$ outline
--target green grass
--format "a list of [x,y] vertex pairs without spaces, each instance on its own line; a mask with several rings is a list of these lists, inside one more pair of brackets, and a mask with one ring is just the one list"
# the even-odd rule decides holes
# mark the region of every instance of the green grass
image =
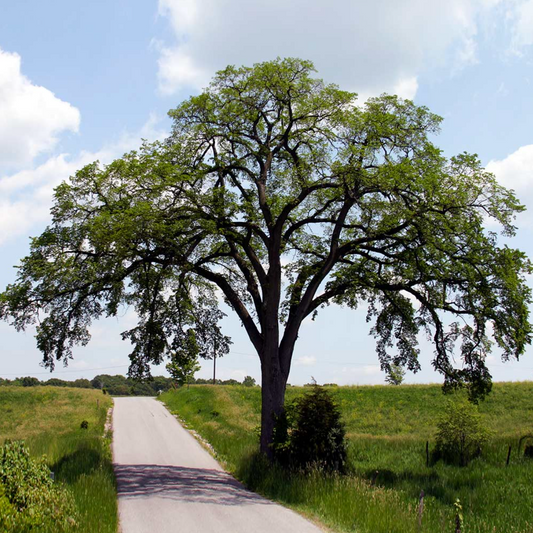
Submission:
[[[96,390],[52,387],[9,387],[0,387],[0,445],[7,439],[25,441],[34,457],[46,454],[48,464],[55,475],[56,482],[64,484],[73,494],[80,519],[78,531],[85,533],[115,533],[117,529],[117,516],[116,489],[110,448],[111,436],[103,437],[107,411],[112,404],[111,398]],[[82,420],[88,420],[88,430],[80,429]]]
[[[227,468],[250,487],[307,515],[338,531],[356,531],[373,533],[454,531],[454,501],[460,498],[464,512],[464,531],[469,533],[518,532],[533,532],[533,461],[519,457],[516,450],[519,436],[533,432],[533,382],[495,384],[491,396],[479,407],[493,435],[482,456],[463,468],[438,463],[427,468],[425,450],[426,439],[432,445],[438,419],[447,400],[438,385],[400,386],[331,387],[331,391],[341,409],[347,429],[351,474],[347,476],[327,476],[316,472],[308,475],[289,474],[267,464],[256,454],[258,444],[257,431],[260,419],[260,388],[193,386],[162,394],[161,398],[168,407],[211,444]],[[422,528],[418,528],[418,503],[421,490],[425,492]],[[287,390],[287,400],[303,393],[302,388],[292,387]],[[510,465],[505,466],[509,443],[513,448]]]

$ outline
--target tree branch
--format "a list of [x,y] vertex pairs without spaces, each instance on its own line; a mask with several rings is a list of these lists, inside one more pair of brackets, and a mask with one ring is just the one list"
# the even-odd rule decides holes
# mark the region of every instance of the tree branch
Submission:
[[258,330],[251,316],[239,297],[224,276],[213,272],[206,268],[200,265],[190,264],[192,270],[209,281],[213,282],[221,289],[241,320],[246,330],[251,341],[259,354],[261,354],[263,342],[262,336]]

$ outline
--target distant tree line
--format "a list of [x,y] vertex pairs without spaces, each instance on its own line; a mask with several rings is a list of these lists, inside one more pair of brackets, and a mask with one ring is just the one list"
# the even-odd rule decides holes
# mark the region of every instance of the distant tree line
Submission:
[[[161,376],[156,376],[149,380],[140,381],[120,375],[110,375],[104,374],[95,376],[92,380],[84,379],[77,379],[72,381],[53,378],[41,382],[37,377],[18,377],[12,380],[0,378],[0,386],[8,386],[8,385],[29,387],[38,386],[73,387],[95,389],[100,389],[111,395],[130,396],[153,396],[173,388],[177,387],[176,381],[172,378]],[[254,377],[246,376],[242,383],[234,379],[223,380],[217,379],[216,385],[239,385],[252,386],[256,385]],[[189,384],[213,384],[212,379],[194,378],[190,378]]]

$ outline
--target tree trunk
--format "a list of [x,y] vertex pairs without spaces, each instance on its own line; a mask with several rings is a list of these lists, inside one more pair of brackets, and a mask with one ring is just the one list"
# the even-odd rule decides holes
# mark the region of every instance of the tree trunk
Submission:
[[278,348],[275,352],[267,355],[263,358],[262,369],[262,400],[261,423],[260,451],[266,455],[271,460],[273,456],[271,445],[273,437],[273,433],[276,417],[283,413],[286,385],[288,377],[281,371],[278,354]]

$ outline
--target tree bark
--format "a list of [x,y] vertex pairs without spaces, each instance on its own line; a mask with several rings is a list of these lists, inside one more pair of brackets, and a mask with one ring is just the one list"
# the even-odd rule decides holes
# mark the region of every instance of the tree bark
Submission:
[[282,371],[280,364],[279,353],[279,347],[271,347],[269,352],[263,352],[262,365],[262,400],[261,423],[260,451],[270,459],[273,457],[273,451],[271,446],[276,417],[280,415],[284,409],[284,401],[288,374]]

